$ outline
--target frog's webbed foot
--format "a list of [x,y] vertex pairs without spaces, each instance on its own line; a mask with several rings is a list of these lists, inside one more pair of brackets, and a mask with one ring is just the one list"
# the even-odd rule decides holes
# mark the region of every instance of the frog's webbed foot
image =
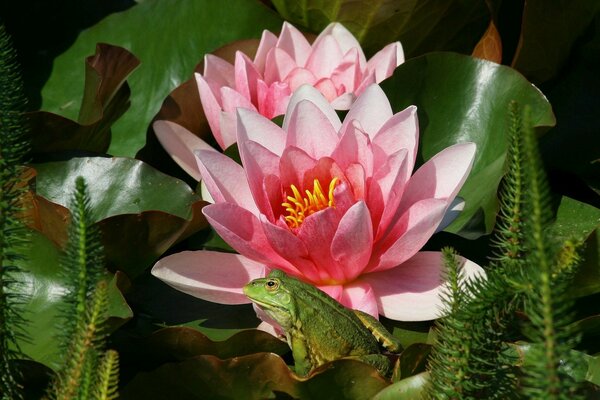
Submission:
[[369,355],[355,356],[349,356],[344,358],[358,360],[368,364],[376,368],[380,374],[384,377],[390,377],[392,372],[392,363],[386,355],[382,354],[367,354]]

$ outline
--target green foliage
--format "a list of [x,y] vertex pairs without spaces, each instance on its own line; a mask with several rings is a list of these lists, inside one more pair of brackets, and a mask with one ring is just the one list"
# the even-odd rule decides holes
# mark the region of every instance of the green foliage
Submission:
[[22,198],[27,186],[23,181],[24,171],[22,164],[28,151],[29,142],[26,137],[27,129],[23,113],[25,102],[22,89],[22,84],[14,50],[4,25],[0,25],[0,396],[4,399],[19,399],[21,395],[11,361],[23,357],[16,341],[23,335],[24,321],[21,310],[25,299],[15,287],[20,284],[13,277],[19,270],[17,263],[23,259],[28,242],[27,231],[22,220],[24,213]]
[[101,360],[104,346],[105,328],[109,305],[108,296],[108,282],[103,278],[104,264],[99,228],[93,224],[84,178],[76,179],[76,188],[72,203],[72,217],[67,248],[63,261],[63,272],[68,279],[68,298],[61,316],[64,327],[60,337],[60,350],[64,352],[64,364],[57,373],[48,391],[48,397],[53,400],[88,399],[97,393],[114,393],[114,379],[110,377],[115,364],[114,355],[105,355],[109,360]]
[[113,350],[107,350],[102,359],[98,371],[98,380],[93,399],[98,400],[112,400],[118,397],[117,391],[118,387],[119,361],[118,353]]
[[[571,303],[568,299],[567,288],[579,261],[577,241],[567,240],[562,244],[551,241],[547,229],[552,217],[548,185],[538,151],[529,109],[522,110],[514,101],[509,107],[509,147],[507,157],[507,170],[500,193],[500,209],[494,242],[495,249],[487,278],[461,282],[456,255],[448,249],[444,250],[448,287],[443,301],[451,314],[437,322],[438,334],[429,364],[430,380],[427,390],[431,398],[473,399],[477,398],[496,399],[517,398],[522,394],[535,399],[557,399],[578,398],[579,386],[562,365],[574,361],[571,350],[578,340],[578,335],[572,329]],[[515,310],[524,310],[529,320],[525,325],[524,332],[531,342],[527,363],[522,366],[524,378],[519,381],[515,370],[516,360],[510,356],[505,343],[514,340]]]

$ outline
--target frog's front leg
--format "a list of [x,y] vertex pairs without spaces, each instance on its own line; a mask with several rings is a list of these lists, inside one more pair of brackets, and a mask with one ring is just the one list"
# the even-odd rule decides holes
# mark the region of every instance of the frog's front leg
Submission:
[[308,348],[304,339],[302,335],[292,336],[290,343],[292,349],[292,353],[294,360],[294,369],[297,375],[302,376],[306,376],[311,371],[313,366],[311,361]]
[[376,368],[380,374],[384,377],[390,377],[392,372],[392,364],[389,358],[382,354],[367,354],[369,355],[356,356],[344,357],[346,358],[358,360],[368,364]]

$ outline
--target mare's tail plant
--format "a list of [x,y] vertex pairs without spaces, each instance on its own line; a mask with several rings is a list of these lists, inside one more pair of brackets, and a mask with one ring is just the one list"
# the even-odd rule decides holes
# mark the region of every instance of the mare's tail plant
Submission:
[[21,294],[13,277],[18,268],[18,262],[23,259],[26,247],[29,242],[27,231],[23,220],[25,213],[22,198],[27,186],[24,182],[24,164],[29,146],[26,122],[23,114],[25,107],[25,99],[15,53],[4,25],[0,25],[0,395],[2,399],[17,399],[21,398],[14,360],[23,358],[17,342],[19,338],[24,336],[24,322],[21,306],[25,300]]
[[[486,278],[462,283],[456,255],[448,249],[444,250],[448,285],[444,301],[451,314],[437,322],[437,337],[429,364],[430,382],[427,389],[428,397],[439,399],[495,399],[518,398],[550,399],[577,398],[578,386],[560,365],[570,357],[570,349],[577,343],[577,336],[567,328],[571,321],[566,289],[573,272],[577,251],[572,242],[561,244],[551,242],[546,229],[551,219],[550,196],[527,107],[523,112],[516,103],[512,103],[509,112],[509,147],[507,155],[507,169],[500,192],[500,209],[493,243],[494,251]],[[524,330],[532,345],[521,375],[516,369],[517,360],[507,350],[509,342],[519,339],[515,315],[515,310],[524,310],[529,319]]]
[[105,323],[107,318],[108,300],[108,284],[105,278],[103,252],[98,227],[93,224],[84,180],[80,176],[76,182],[76,188],[71,207],[72,215],[67,249],[62,262],[63,272],[68,283],[68,291],[66,305],[62,311],[61,318],[63,329],[59,338],[59,347],[65,356],[63,366],[56,374],[48,392],[48,397],[53,400],[90,399],[106,400],[116,398],[118,367],[118,354],[112,350],[105,351]]

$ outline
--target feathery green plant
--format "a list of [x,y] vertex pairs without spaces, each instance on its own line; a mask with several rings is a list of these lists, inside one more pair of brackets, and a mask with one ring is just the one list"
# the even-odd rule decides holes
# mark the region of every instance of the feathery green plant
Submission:
[[26,185],[23,181],[24,171],[23,163],[29,147],[26,122],[24,117],[25,101],[16,55],[4,26],[0,24],[0,396],[4,399],[18,399],[22,397],[18,386],[16,372],[12,361],[23,358],[16,339],[24,337],[23,326],[25,322],[20,309],[25,300],[15,287],[20,284],[10,277],[18,270],[17,263],[24,258],[25,248],[29,243],[27,231],[23,219],[25,212],[22,201],[22,197],[26,190]]
[[[571,305],[566,297],[566,289],[578,261],[577,244],[569,241],[562,245],[551,243],[545,229],[551,219],[550,196],[528,110],[522,111],[517,103],[511,103],[509,113],[509,147],[507,157],[507,170],[500,193],[500,210],[493,244],[495,248],[486,279],[476,279],[462,283],[464,292],[458,289],[460,281],[455,255],[448,250],[444,250],[449,288],[445,294],[444,303],[452,313],[436,323],[438,335],[431,357],[429,367],[431,379],[428,389],[429,397],[440,399],[495,399],[518,398],[523,394],[529,398],[542,399],[558,399],[575,398],[579,387],[559,366],[569,358],[569,349],[577,343],[577,336],[568,328],[571,321],[569,310]],[[515,311],[525,309],[530,321],[525,331],[533,343],[526,365],[522,367],[526,377],[520,383],[515,370],[515,361],[506,354],[506,343],[518,335],[510,330],[515,327]]]
[[76,182],[76,188],[71,207],[72,217],[67,248],[62,264],[68,287],[66,306],[62,311],[61,317],[64,328],[59,339],[61,350],[65,352],[64,364],[57,373],[49,389],[48,397],[55,400],[81,400],[94,398],[107,399],[116,397],[116,384],[118,369],[117,356],[115,352],[104,353],[105,332],[104,325],[107,318],[108,300],[108,285],[103,276],[104,268],[103,251],[100,241],[100,233],[98,227],[93,224],[84,180],[80,176]]

